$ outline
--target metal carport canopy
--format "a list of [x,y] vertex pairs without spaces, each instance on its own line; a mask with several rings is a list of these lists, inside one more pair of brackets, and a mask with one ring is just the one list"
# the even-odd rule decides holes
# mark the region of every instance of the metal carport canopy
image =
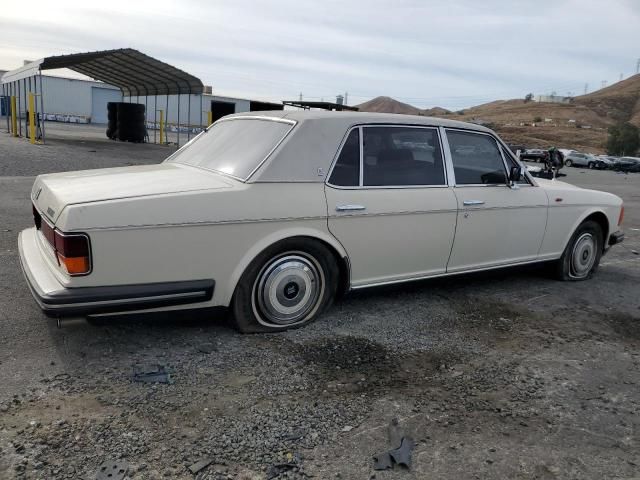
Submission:
[[4,74],[2,78],[2,83],[7,83],[31,77],[43,70],[67,68],[112,85],[119,87],[124,96],[172,95],[177,94],[202,94],[204,89],[202,81],[196,77],[168,64],[158,60],[134,49],[126,48],[56,56],[46,57]]

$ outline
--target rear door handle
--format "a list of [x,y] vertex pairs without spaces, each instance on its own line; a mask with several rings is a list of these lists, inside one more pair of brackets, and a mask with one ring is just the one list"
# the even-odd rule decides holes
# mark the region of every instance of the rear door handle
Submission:
[[465,200],[464,202],[463,200],[463,205],[466,206],[483,205],[485,202],[481,200]]
[[362,205],[350,204],[346,204],[348,205],[337,205],[336,207],[336,211],[340,212],[351,211],[361,211],[366,210],[366,207]]

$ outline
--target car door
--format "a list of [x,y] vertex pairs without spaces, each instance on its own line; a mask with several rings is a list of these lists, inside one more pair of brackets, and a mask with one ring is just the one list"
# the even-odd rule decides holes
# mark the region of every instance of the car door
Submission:
[[545,191],[526,179],[511,187],[508,181],[507,166],[516,165],[515,161],[491,134],[453,129],[445,129],[448,148],[446,152],[450,157],[450,164],[455,182],[454,191],[457,199],[458,211],[456,233],[447,271],[452,272],[480,269],[495,266],[531,261],[536,259],[545,233],[548,201]]
[[439,131],[437,128],[397,125],[366,125],[352,128],[348,134],[330,172],[325,188],[328,210],[328,229],[342,244],[348,253],[351,271],[351,283],[354,288],[369,285],[400,281],[444,273],[454,236],[457,208],[456,196],[448,185]]

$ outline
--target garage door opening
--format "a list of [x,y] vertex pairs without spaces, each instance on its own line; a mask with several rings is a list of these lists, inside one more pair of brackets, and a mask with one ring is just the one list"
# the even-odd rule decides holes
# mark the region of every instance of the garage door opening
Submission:
[[236,112],[236,104],[231,102],[217,101],[211,100],[212,123],[227,115],[232,114]]

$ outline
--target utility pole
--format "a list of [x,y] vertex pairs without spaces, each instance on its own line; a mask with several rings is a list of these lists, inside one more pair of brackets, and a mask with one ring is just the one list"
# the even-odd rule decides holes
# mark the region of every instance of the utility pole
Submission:
[[622,81],[623,79],[623,73],[620,73],[619,81]]
[[304,93],[300,92],[299,97],[299,101],[302,102],[303,98],[303,94]]
[[588,83],[585,83],[584,90],[584,94],[586,95],[588,91]]
[[602,80],[601,84],[601,88],[605,88],[607,85],[607,80]]
[[348,92],[345,92],[344,99],[344,104],[347,105],[348,105]]
[[638,58],[636,66],[636,74],[640,73],[640,58]]

